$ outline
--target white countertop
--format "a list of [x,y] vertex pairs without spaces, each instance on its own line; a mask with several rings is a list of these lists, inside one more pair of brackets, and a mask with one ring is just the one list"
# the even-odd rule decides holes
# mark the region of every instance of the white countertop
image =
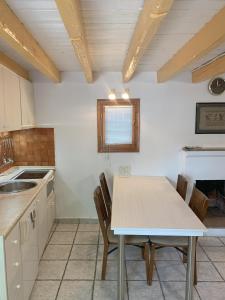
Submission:
[[131,176],[127,177],[115,176],[114,179],[113,195],[112,214],[111,228],[113,229],[115,234],[122,234],[127,235],[131,234],[142,235],[160,235],[183,236],[201,236],[208,230],[201,222],[177,192],[167,179],[166,177],[155,177],[151,176],[147,177],[137,176]]
[[[12,229],[16,223],[21,217],[32,202],[35,198],[43,186],[48,180],[51,175],[52,175],[53,171],[47,174],[43,179],[21,180],[19,181],[35,181],[37,184],[37,186],[27,191],[9,194],[0,194],[0,236],[6,237]],[[0,175],[0,183],[6,181],[10,180],[22,171],[26,169],[55,169],[55,167],[47,166],[48,167],[42,166],[25,166],[23,167],[13,167]]]

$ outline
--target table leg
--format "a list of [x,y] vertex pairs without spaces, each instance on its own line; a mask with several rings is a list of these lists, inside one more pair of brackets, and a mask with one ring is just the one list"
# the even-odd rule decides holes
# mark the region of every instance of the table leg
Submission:
[[118,300],[124,300],[124,289],[125,285],[124,274],[125,265],[124,254],[124,237],[123,235],[119,235],[119,252],[118,269]]
[[193,290],[194,272],[195,255],[196,237],[188,237],[188,260],[186,278],[186,291],[185,300],[192,300],[193,298]]

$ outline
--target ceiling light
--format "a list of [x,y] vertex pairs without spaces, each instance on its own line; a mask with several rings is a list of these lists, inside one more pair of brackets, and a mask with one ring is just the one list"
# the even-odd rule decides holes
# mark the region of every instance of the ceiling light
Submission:
[[116,98],[116,94],[114,89],[113,89],[109,92],[108,96],[109,100],[115,100]]
[[125,89],[125,91],[123,91],[121,95],[122,99],[126,100],[130,98],[129,91],[128,89]]

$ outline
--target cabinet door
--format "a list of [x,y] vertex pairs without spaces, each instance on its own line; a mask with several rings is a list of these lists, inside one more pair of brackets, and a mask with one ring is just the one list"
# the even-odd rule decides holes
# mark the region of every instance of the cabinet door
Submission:
[[9,281],[8,284],[9,288],[8,289],[8,296],[7,300],[24,300],[23,289],[22,274],[18,273],[17,273],[13,280]]
[[21,242],[22,262],[23,285],[24,295],[24,300],[28,300],[30,296],[38,271],[38,249],[37,234],[36,211],[36,202],[33,202],[27,210],[23,216],[20,221]]
[[55,204],[56,199],[54,191],[52,191],[48,198],[48,207],[47,211],[48,219],[48,233],[50,233],[52,227],[55,220],[56,214],[56,202]]
[[32,127],[35,125],[34,112],[34,98],[33,87],[32,83],[20,77],[20,83],[21,103],[22,122],[22,126],[23,128]]
[[47,211],[47,200],[46,187],[45,185],[39,193],[36,199],[37,205],[37,215],[38,235],[38,249],[39,259],[40,259],[43,253],[45,246],[47,242],[48,236],[48,230]]
[[4,90],[3,77],[3,69],[4,68],[0,67],[0,132],[3,131],[4,131],[4,92],[3,88]]
[[11,282],[16,275],[17,273],[21,273],[22,271],[21,259],[20,234],[19,227],[19,223],[17,223],[17,224],[7,237],[5,241],[5,253],[6,261],[7,275],[8,287],[10,290],[9,282]]
[[20,97],[19,76],[11,71],[4,67],[3,68],[3,74],[4,94],[5,116],[5,129],[8,130],[17,130],[21,128],[21,114]]

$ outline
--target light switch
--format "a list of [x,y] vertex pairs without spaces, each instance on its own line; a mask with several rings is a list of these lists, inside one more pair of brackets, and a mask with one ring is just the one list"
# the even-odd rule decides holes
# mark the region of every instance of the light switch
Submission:
[[119,166],[119,175],[122,176],[130,176],[131,174],[131,166],[129,165],[125,165],[123,166]]

